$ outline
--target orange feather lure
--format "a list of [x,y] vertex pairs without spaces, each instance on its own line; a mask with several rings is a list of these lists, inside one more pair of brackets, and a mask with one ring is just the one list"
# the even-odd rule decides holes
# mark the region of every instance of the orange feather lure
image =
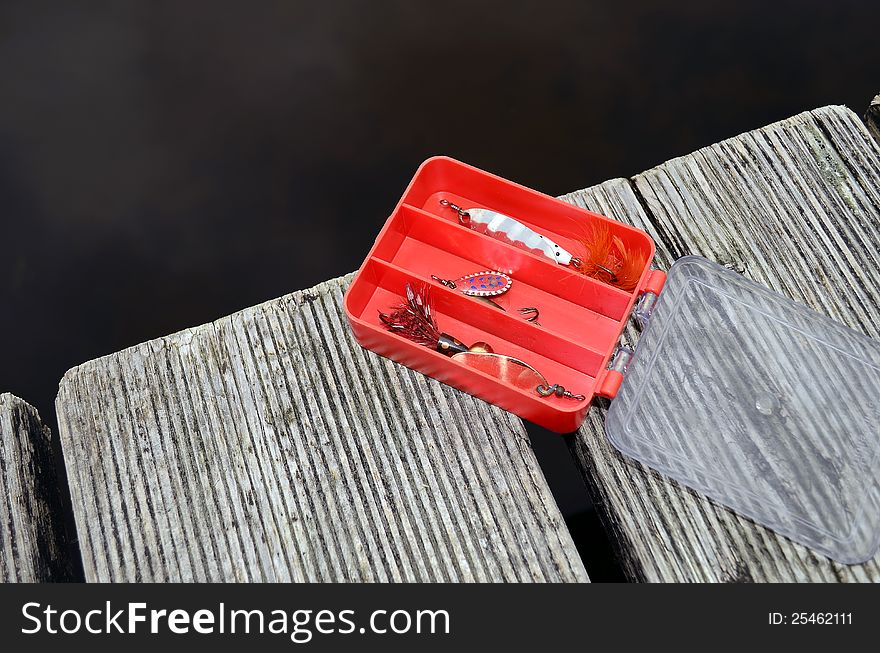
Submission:
[[577,269],[586,276],[608,283],[630,293],[636,288],[646,262],[644,254],[627,247],[620,237],[612,234],[610,227],[603,222],[596,222],[592,227],[590,232],[579,239],[584,254],[580,258],[580,265]]

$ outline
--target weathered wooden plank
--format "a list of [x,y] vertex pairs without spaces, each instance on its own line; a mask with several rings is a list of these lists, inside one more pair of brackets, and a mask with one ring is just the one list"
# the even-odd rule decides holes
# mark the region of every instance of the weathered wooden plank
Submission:
[[880,93],[873,98],[873,99],[865,115],[865,122],[870,132],[878,143],[880,140]]
[[[618,182],[613,189],[619,196],[610,214],[646,229],[658,243],[657,263],[664,268],[681,255],[694,253],[725,264],[753,279],[873,337],[880,337],[877,315],[880,296],[880,151],[856,115],[842,107],[826,107],[750,132],[668,162],[635,177],[632,188]],[[848,566],[833,562],[711,502],[705,498],[617,453],[606,440],[602,426],[605,410],[595,410],[572,444],[574,453],[608,525],[626,571],[632,578],[653,581],[880,581],[880,557],[862,565]],[[609,206],[607,185],[566,196],[569,200],[600,211]]]
[[80,366],[64,376],[56,403],[87,581],[587,581],[587,575],[539,468],[521,421],[502,411],[361,349],[352,339],[340,305],[348,276]]
[[42,423],[36,409],[12,394],[0,394],[0,498],[0,582],[44,582],[70,580],[71,573],[57,476],[52,452],[51,433]]

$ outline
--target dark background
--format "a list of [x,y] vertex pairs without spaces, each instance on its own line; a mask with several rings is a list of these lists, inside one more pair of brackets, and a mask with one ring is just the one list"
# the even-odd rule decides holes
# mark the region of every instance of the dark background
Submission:
[[[242,2],[130,1],[58,3],[24,0],[0,3],[0,391],[10,391],[35,404],[54,431],[54,398],[62,373],[83,361],[214,318],[355,269],[420,161],[444,153],[548,193],[559,194],[639,171],[718,140],[823,104],[846,103],[860,114],[880,87],[877,33],[880,3],[801,0],[797,2],[613,2],[546,0],[539,2],[290,1]],[[534,430],[533,444],[594,579],[620,578],[561,437]]]

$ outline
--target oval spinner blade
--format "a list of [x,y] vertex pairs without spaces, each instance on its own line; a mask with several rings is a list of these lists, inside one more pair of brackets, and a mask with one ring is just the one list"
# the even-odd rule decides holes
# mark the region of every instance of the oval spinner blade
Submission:
[[543,375],[526,363],[514,357],[492,353],[464,352],[455,355],[451,358],[497,378],[522,390],[534,392],[537,386],[542,385],[546,386],[547,382]]
[[457,283],[462,292],[467,295],[479,297],[485,297],[496,296],[507,292],[510,288],[513,282],[511,278],[507,275],[502,273],[491,271],[484,271],[467,275],[461,278]]

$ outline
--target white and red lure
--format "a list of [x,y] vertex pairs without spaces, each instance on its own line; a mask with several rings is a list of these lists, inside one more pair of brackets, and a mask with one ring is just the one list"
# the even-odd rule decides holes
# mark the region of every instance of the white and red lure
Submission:
[[485,208],[473,208],[465,209],[445,199],[440,199],[440,204],[457,212],[461,224],[472,229],[531,252],[542,255],[554,261],[558,264],[577,268],[581,268],[581,260],[547,237],[536,232],[524,224],[509,216]]

